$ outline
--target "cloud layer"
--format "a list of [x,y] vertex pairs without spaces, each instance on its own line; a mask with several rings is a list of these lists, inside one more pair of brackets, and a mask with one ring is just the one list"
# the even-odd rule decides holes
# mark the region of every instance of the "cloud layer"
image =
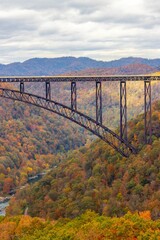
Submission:
[[158,58],[160,55],[160,4],[159,0],[136,0],[132,1],[124,0],[87,0],[83,1],[73,0],[60,1],[50,0],[13,0],[0,0],[0,63],[6,63],[16,61],[22,61],[29,58],[36,57],[48,57],[73,56],[86,56],[97,59],[108,60],[130,56],[138,56],[152,58]]

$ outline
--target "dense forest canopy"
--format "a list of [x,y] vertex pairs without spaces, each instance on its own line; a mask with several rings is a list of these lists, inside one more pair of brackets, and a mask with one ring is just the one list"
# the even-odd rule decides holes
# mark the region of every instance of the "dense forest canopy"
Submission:
[[139,153],[136,155],[131,155],[128,159],[124,158],[102,141],[98,140],[89,145],[68,153],[62,160],[57,167],[52,170],[42,179],[34,185],[19,191],[11,201],[11,206],[7,209],[7,214],[12,215],[23,214],[26,208],[28,208],[28,213],[32,216],[37,216],[52,219],[57,219],[61,217],[75,217],[90,209],[107,216],[121,216],[125,214],[129,211],[150,211],[152,219],[158,219],[160,216],[160,154],[160,103],[159,101],[154,104],[152,117],[153,127],[153,142],[152,146],[148,145],[144,146],[144,132],[143,115],[138,116],[137,118],[129,122],[129,139],[132,140],[137,148],[139,147]]

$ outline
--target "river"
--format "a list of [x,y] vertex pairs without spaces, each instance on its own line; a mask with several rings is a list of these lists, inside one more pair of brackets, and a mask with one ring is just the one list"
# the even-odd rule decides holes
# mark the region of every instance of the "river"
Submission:
[[[42,178],[47,172],[46,172],[39,174],[32,177],[28,178],[28,183],[31,184],[32,184],[36,182]],[[0,202],[0,216],[5,216],[6,212],[5,211],[6,207],[10,206],[9,205],[9,200],[8,200],[4,202]],[[25,185],[20,187],[20,189],[24,188],[27,184]],[[15,190],[11,190],[14,192],[15,194]]]
[[7,201],[3,203],[0,203],[0,216],[5,216],[5,211],[6,207],[10,206],[9,205],[9,201]]

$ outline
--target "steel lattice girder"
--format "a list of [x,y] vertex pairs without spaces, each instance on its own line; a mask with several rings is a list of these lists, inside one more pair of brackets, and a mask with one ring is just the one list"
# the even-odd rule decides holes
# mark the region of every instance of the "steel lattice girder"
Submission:
[[90,82],[95,81],[93,82],[112,81],[110,82],[117,81],[147,81],[145,80],[152,81],[160,81],[160,76],[139,75],[135,75],[131,76],[132,75],[124,76],[110,76],[106,75],[108,76],[38,76],[40,77],[34,76],[8,76],[6,77],[0,76],[0,82]]

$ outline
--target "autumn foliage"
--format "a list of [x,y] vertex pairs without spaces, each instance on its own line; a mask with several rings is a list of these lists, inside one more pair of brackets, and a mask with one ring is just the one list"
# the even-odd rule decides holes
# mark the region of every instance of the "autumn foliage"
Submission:
[[147,218],[147,219],[143,217],[138,214],[134,214],[128,213],[124,216],[119,218],[114,217],[112,218],[101,216],[91,211],[87,211],[82,215],[72,220],[68,219],[59,219],[58,221],[54,221],[50,222],[40,218],[32,218],[28,216],[23,216],[0,218],[0,239],[7,240],[11,239],[32,240],[38,239],[39,240],[49,240],[53,239],[58,240],[96,240],[117,239],[121,240],[128,239],[128,240],[153,239],[157,240],[160,239],[160,221],[153,221]]

